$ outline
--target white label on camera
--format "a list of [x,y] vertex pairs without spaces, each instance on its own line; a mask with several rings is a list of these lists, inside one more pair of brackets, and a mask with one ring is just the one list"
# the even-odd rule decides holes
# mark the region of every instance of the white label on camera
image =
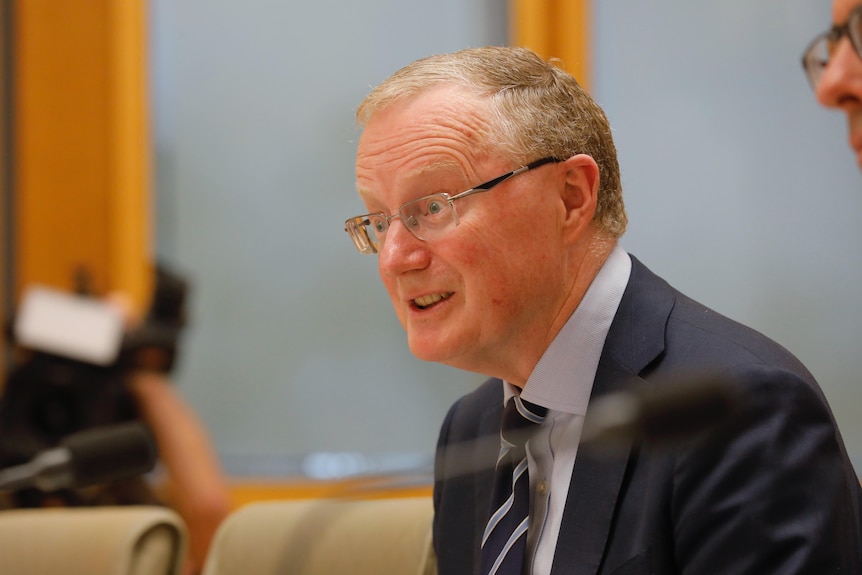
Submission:
[[25,347],[99,365],[108,365],[116,360],[122,339],[123,323],[120,311],[102,301],[40,286],[33,286],[28,289],[22,299],[15,321],[14,330],[16,342]]

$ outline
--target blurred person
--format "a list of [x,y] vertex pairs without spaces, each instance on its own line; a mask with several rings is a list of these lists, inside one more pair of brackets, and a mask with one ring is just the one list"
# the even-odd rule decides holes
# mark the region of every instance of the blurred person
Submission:
[[[367,214],[347,219],[344,227],[360,253],[377,255],[377,268],[415,356],[491,377],[452,405],[441,428],[435,464],[434,503],[434,546],[441,575],[616,573],[727,575],[860,573],[859,486],[829,406],[814,378],[792,354],[766,337],[707,308],[678,292],[617,244],[627,225],[615,147],[606,115],[570,74],[523,48],[487,47],[425,58],[408,65],[373,89],[356,111],[361,134],[356,156],[356,182]],[[688,372],[725,378],[747,399],[731,427],[663,450],[631,439],[605,452],[578,448],[588,405],[621,389],[655,389]],[[524,449],[507,434],[514,407],[535,424]],[[495,478],[495,467],[508,462],[515,471]],[[528,503],[516,494],[528,483]]]
[[137,371],[129,375],[128,387],[137,404],[141,418],[154,434],[164,479],[155,486],[159,499],[172,508],[180,515],[188,528],[189,542],[189,558],[188,573],[196,574],[201,572],[208,550],[218,526],[231,510],[231,499],[226,479],[223,475],[214,449],[204,426],[197,416],[178,393],[165,375],[155,372]]
[[[126,385],[135,402],[139,415],[153,433],[162,470],[161,479],[155,486],[158,499],[172,508],[181,516],[188,529],[189,541],[189,560],[185,571],[190,575],[201,573],[210,544],[219,525],[232,509],[229,487],[221,469],[216,452],[205,427],[193,410],[176,390],[167,373],[154,369],[139,368],[129,372]],[[135,315],[128,299],[123,294],[115,293],[108,296],[108,302],[120,311],[125,320],[127,330],[132,331],[142,322]]]
[[[9,436],[4,438],[6,448],[17,441],[25,452],[44,439],[43,434],[54,431],[54,425],[27,420],[40,417],[41,412],[51,411],[69,432],[112,424],[131,419],[141,419],[153,434],[159,464],[155,472],[108,483],[43,492],[35,487],[8,493],[0,492],[0,508],[63,506],[164,505],[176,510],[187,527],[189,544],[185,575],[195,575],[201,572],[209,546],[217,528],[232,508],[229,488],[205,426],[175,388],[168,374],[165,354],[154,348],[141,350],[141,358],[103,373],[100,367],[74,363],[65,364],[69,370],[57,381],[46,381],[41,378],[52,373],[53,363],[44,368],[38,360],[24,359],[11,387],[2,395],[1,426]],[[108,296],[105,302],[123,318],[126,333],[133,333],[144,321],[134,315],[129,300],[116,292]],[[14,421],[3,417],[19,411]]]
[[857,163],[862,169],[862,0],[834,0],[832,9],[833,17],[833,25],[831,29],[819,35],[810,43],[803,56],[803,65],[811,85],[819,102],[824,106],[841,110],[846,114],[848,121],[849,144],[856,154]]

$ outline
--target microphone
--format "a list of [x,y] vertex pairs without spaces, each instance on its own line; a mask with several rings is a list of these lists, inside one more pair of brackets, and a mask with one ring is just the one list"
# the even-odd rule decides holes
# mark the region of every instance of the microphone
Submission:
[[152,470],[156,462],[156,451],[153,439],[148,429],[140,421],[92,428],[68,436],[61,441],[59,446],[41,452],[27,463],[0,470],[0,491],[10,491],[30,487],[49,492],[64,488],[78,488],[132,477]]
[[[670,449],[683,443],[716,434],[731,427],[738,419],[747,403],[748,395],[726,378],[706,373],[683,377],[679,375],[658,385],[634,385],[622,391],[613,392],[591,400],[584,420],[579,447],[598,456],[615,456],[619,449],[631,441],[658,449]],[[498,452],[500,445],[499,432],[466,441],[446,445],[446,475],[451,478],[470,475],[493,468],[493,461],[487,468],[476,461],[476,452]],[[412,475],[407,477],[374,477],[347,492],[349,496],[362,492],[415,486],[433,473],[433,464],[424,467],[411,469]]]
[[590,448],[611,449],[623,441],[633,440],[656,445],[666,445],[714,432],[721,426],[732,422],[744,403],[741,391],[724,378],[701,376],[666,381],[657,386],[643,386],[609,394],[595,399],[590,405],[582,429],[581,444]]

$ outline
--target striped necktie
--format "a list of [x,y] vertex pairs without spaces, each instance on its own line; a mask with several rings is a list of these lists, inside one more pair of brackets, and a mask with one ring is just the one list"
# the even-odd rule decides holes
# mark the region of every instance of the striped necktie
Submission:
[[529,436],[544,419],[548,409],[524,401],[517,395],[507,405],[503,414],[501,429],[501,448],[496,467],[496,476],[491,505],[492,513],[482,538],[481,563],[481,575],[521,575],[525,556],[527,531],[529,524],[529,483],[525,445]]

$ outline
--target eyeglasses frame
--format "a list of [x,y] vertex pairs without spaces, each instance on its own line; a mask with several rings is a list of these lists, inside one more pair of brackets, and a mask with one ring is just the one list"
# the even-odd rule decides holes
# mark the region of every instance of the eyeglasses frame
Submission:
[[[807,64],[809,60],[808,56],[817,44],[825,40],[833,42],[837,45],[846,35],[859,58],[862,59],[862,32],[858,36],[852,32],[851,23],[855,23],[856,19],[862,19],[862,4],[852,10],[844,24],[840,25],[834,25],[828,30],[817,35],[807,46],[802,55],[801,62],[803,69],[810,84],[813,90],[817,91],[817,86],[812,77],[812,73],[809,69]],[[831,53],[828,60],[822,65],[821,72],[825,69],[831,59]]]
[[554,157],[544,157],[467,190],[451,196],[444,192],[423,196],[401,205],[391,216],[379,211],[350,218],[345,221],[345,230],[349,235],[358,251],[369,256],[378,252],[376,241],[371,238],[365,229],[364,224],[360,225],[360,221],[365,220],[371,216],[381,216],[386,223],[388,231],[390,223],[393,219],[400,219],[419,241],[426,241],[418,236],[403,218],[401,212],[404,207],[427,198],[438,197],[444,197],[453,215],[455,226],[459,225],[458,214],[454,207],[454,201],[477,193],[486,192],[505,181],[515,176],[549,163],[555,163],[563,161]]

